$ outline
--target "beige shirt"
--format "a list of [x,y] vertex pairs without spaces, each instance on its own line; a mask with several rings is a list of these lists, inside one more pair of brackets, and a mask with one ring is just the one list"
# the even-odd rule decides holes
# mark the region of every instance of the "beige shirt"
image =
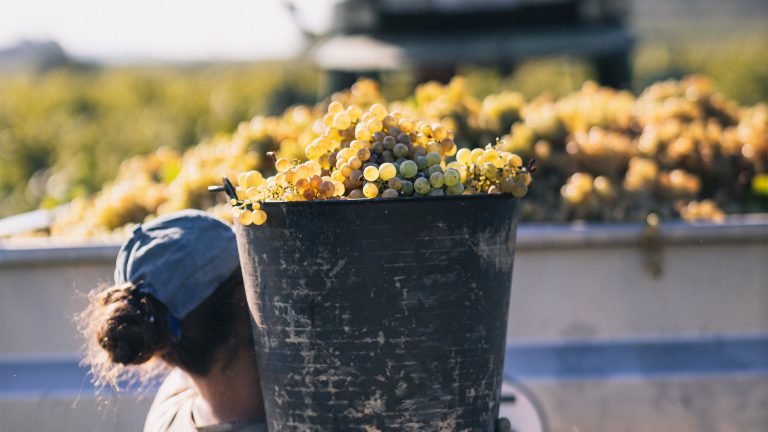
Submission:
[[199,426],[195,423],[192,410],[196,394],[194,389],[185,373],[176,367],[163,382],[153,402],[144,425],[144,432],[268,432],[265,420],[261,418],[248,420],[225,424],[208,426]]

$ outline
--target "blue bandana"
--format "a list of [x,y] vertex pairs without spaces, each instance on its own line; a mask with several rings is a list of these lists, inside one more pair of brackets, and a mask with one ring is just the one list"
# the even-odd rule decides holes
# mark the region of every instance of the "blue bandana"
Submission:
[[[204,212],[195,210],[186,210],[164,216],[135,228],[130,239],[122,245],[117,258],[114,278],[116,284],[132,283],[140,292],[149,294],[164,304],[175,319],[176,325],[205,300],[240,266],[235,236],[230,226]],[[169,328],[175,327],[169,323]]]

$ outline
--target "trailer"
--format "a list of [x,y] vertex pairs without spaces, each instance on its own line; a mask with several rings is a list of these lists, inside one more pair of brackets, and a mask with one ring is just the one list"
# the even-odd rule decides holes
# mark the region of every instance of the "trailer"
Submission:
[[328,91],[346,89],[360,77],[378,77],[382,72],[407,69],[413,71],[417,82],[436,80],[445,82],[455,74],[457,65],[478,65],[495,67],[506,75],[525,59],[546,56],[567,56],[585,58],[594,65],[599,83],[620,88],[628,87],[631,80],[630,59],[634,38],[627,25],[628,1],[590,0],[364,0],[316,1],[285,1],[310,43],[309,58],[327,74]]
[[[641,225],[523,225],[519,226],[510,308],[501,414],[509,418],[517,431],[675,430],[680,431],[768,430],[768,313],[768,214],[729,218],[724,224],[665,223],[655,232]],[[40,239],[0,240],[0,415],[3,430],[139,430],[151,402],[152,388],[143,394],[133,387],[119,393],[107,391],[97,396],[85,368],[79,365],[81,341],[72,317],[85,306],[85,294],[96,285],[110,282],[118,243]]]

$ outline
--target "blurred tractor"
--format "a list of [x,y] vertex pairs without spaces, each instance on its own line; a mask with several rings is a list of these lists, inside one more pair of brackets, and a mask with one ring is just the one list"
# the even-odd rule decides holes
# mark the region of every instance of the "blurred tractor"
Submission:
[[375,76],[385,71],[411,69],[418,81],[433,79],[445,81],[454,75],[457,65],[465,64],[497,67],[501,73],[509,73],[517,63],[527,58],[560,55],[586,58],[593,64],[599,81],[603,84],[615,87],[627,87],[631,81],[630,59],[633,37],[626,25],[628,2],[623,0],[285,0],[302,30],[311,40],[310,58],[328,75],[330,91],[347,87],[361,76]]

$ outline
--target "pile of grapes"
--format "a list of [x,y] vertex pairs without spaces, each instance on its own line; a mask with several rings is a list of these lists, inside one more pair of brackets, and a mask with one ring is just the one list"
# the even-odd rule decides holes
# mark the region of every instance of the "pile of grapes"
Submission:
[[[74,201],[67,212],[56,220],[51,230],[54,235],[92,236],[186,207],[205,209],[224,219],[232,219],[231,205],[205,190],[224,176],[237,180],[239,206],[251,210],[255,222],[264,222],[254,204],[267,200],[297,200],[504,192],[527,197],[523,205],[523,221],[554,222],[581,220],[610,222],[641,221],[652,211],[663,219],[722,220],[725,214],[768,211],[766,180],[768,160],[768,103],[745,108],[715,92],[707,78],[695,76],[679,81],[660,82],[645,89],[639,96],[586,82],[579,91],[558,100],[546,94],[528,101],[519,93],[505,91],[482,98],[473,96],[461,76],[447,84],[429,83],[419,86],[411,97],[400,101],[386,101],[374,81],[364,80],[312,107],[296,106],[275,117],[260,116],[241,124],[233,133],[216,136],[181,155],[162,149],[149,156],[126,161],[111,184],[95,197]],[[535,158],[538,168],[534,186],[523,163]]]
[[[233,215],[246,225],[264,223],[267,214],[259,208],[264,201],[309,201],[321,199],[360,199],[455,195],[483,193],[510,193],[521,199],[525,195],[532,178],[519,155],[492,147],[457,150],[453,133],[439,122],[431,123],[408,117],[398,111],[390,113],[384,105],[376,102],[365,111],[357,105],[346,106],[333,100],[321,120],[325,126],[322,135],[312,141],[305,149],[308,160],[304,162],[282,158],[275,160],[276,175],[265,179],[261,173],[255,170],[245,172],[237,177],[236,197],[231,198],[234,209]],[[447,162],[452,155],[456,160]]]

